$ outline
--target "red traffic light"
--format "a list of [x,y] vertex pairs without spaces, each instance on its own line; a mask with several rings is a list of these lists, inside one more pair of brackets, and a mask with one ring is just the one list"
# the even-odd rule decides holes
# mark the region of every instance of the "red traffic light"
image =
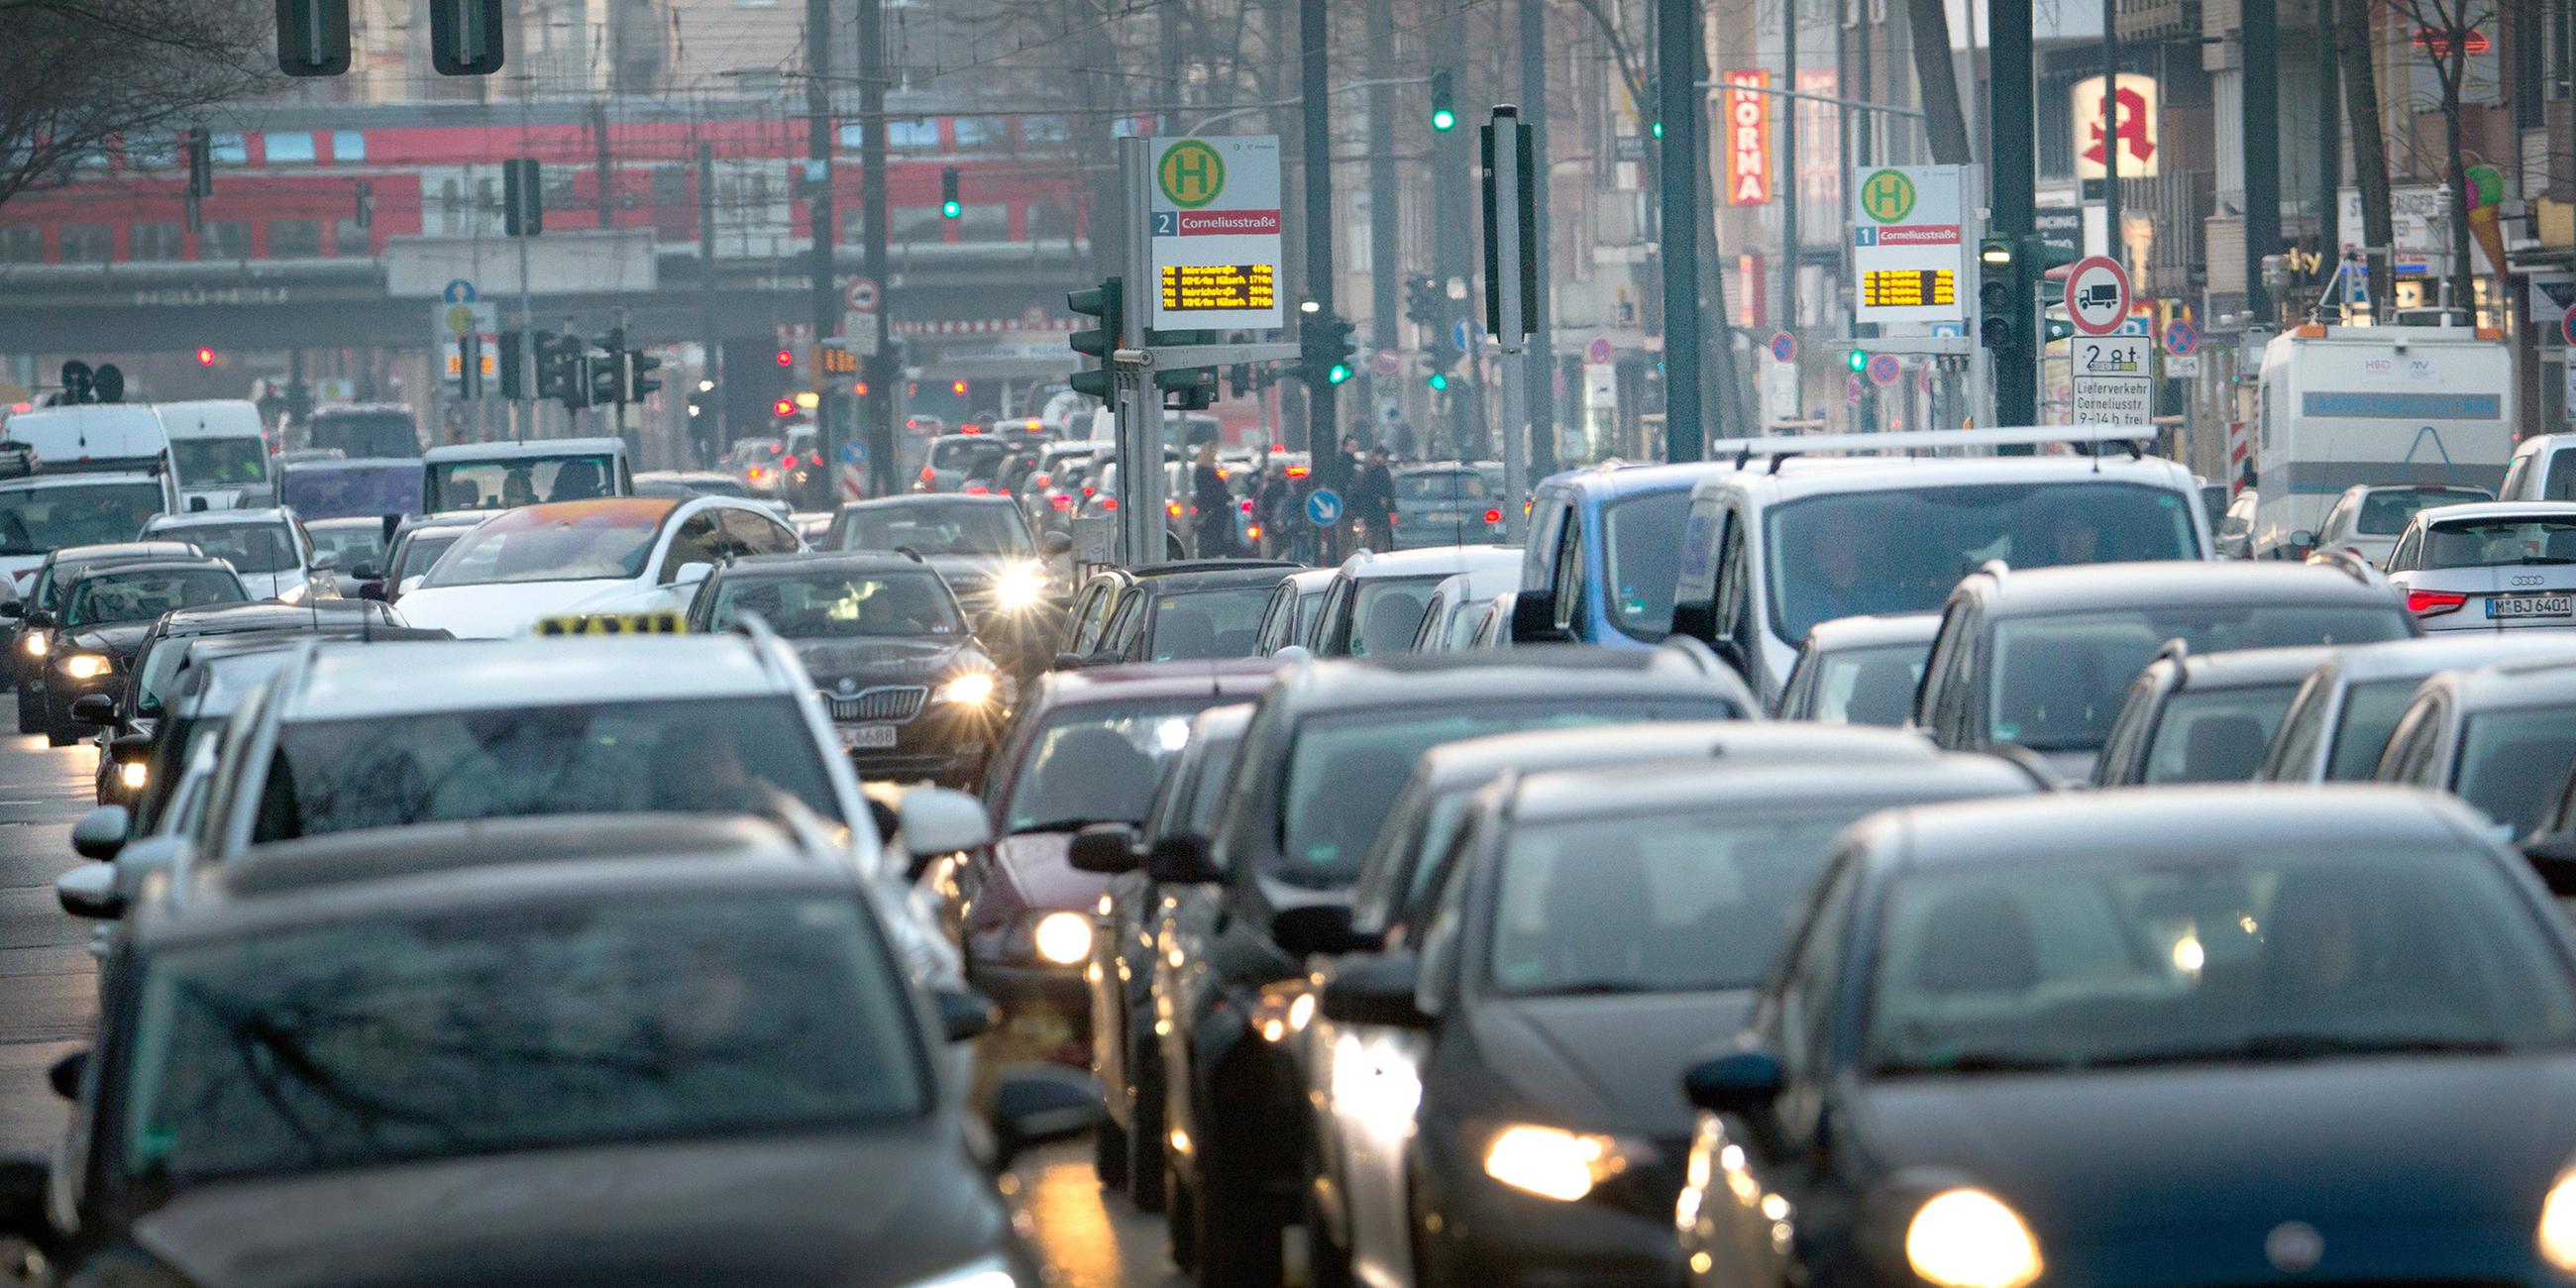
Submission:
[[789,398],[782,398],[773,403],[773,411],[776,416],[783,418],[792,416],[796,410],[794,401]]
[[196,360],[200,366],[210,367],[216,363],[216,352],[210,347],[200,346],[196,351]]
[[791,349],[779,349],[775,356],[775,364],[783,369],[794,365],[794,355]]
[[959,397],[965,397],[968,392],[968,382],[964,380],[953,380],[950,387],[952,394]]
[[855,396],[866,397],[869,393],[869,384],[865,381],[858,381],[853,384],[852,391]]

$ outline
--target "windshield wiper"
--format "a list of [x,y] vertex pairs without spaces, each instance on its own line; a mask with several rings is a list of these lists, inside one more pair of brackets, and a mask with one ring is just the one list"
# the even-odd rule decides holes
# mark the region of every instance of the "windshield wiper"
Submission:
[[2263,1063],[2308,1060],[2341,1056],[2416,1054],[2484,1054],[2504,1051],[2507,1044],[2491,1039],[2283,1032],[2253,1035],[2236,1041],[2195,1047],[2149,1049],[2088,1058],[2081,1062],[2087,1067],[2104,1068],[2186,1063]]
[[1633,980],[1595,979],[1543,986],[1527,990],[1525,995],[1567,997],[1629,995],[1663,991],[1661,986]]
[[1067,817],[1013,826],[1007,834],[1012,836],[1042,832],[1073,832],[1098,823],[1124,823],[1133,826],[1133,820],[1086,817]]
[[1874,1075],[1884,1077],[1935,1074],[1974,1074],[2057,1070],[2071,1067],[2068,1059],[2006,1052],[1971,1051],[1946,1058],[1926,1057],[1917,1059],[1883,1061],[1872,1070]]

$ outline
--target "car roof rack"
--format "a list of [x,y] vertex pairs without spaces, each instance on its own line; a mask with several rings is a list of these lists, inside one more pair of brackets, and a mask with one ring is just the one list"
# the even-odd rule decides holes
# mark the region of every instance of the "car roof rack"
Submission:
[[2307,560],[2309,564],[2334,568],[2346,574],[2362,585],[2376,588],[2388,585],[2385,573],[2362,557],[2347,550],[2337,549],[2312,553]]
[[2006,588],[2012,569],[2006,560],[1999,558],[1986,560],[1977,570],[1978,573],[1992,577],[1999,591]]
[[1997,428],[1821,435],[1784,435],[1718,440],[1707,444],[1704,457],[1713,460],[1733,456],[1740,470],[1754,458],[1832,452],[1865,453],[1901,453],[2014,446],[2125,444],[2135,457],[2143,454],[2139,444],[2157,439],[2157,428],[2142,424],[2001,427]]

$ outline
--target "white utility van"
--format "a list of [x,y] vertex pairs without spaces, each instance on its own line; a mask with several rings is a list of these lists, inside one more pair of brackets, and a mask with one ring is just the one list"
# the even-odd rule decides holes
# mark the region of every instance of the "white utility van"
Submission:
[[209,509],[232,509],[265,504],[269,488],[268,447],[264,425],[256,404],[246,400],[198,400],[155,405],[168,437],[174,471],[180,482],[183,503],[193,507],[201,498]]
[[26,447],[33,456],[30,473],[0,482],[0,574],[13,580],[33,574],[51,551],[67,546],[132,541],[152,516],[181,509],[164,426],[153,408],[143,404],[80,404],[37,408],[11,415],[0,429],[0,440]]
[[2259,499],[2248,552],[2255,558],[2304,558],[2333,502],[2354,485],[2425,484],[2496,489],[2513,450],[2514,388],[2510,349],[2496,334],[2463,327],[2399,326],[2353,327],[2309,324],[2275,337],[2266,347],[2260,375],[2255,451]]

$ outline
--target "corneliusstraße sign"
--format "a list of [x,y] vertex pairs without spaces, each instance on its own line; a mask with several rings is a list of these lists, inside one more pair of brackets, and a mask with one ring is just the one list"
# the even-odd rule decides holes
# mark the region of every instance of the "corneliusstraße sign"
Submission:
[[1151,151],[1150,237],[1153,279],[1150,325],[1157,329],[1279,328],[1285,322],[1278,279],[1282,252],[1281,187],[1277,136],[1155,139]]
[[1855,320],[1862,323],[1959,321],[1966,316],[1963,174],[1958,166],[1860,168],[1852,173],[1853,266],[1859,286]]

